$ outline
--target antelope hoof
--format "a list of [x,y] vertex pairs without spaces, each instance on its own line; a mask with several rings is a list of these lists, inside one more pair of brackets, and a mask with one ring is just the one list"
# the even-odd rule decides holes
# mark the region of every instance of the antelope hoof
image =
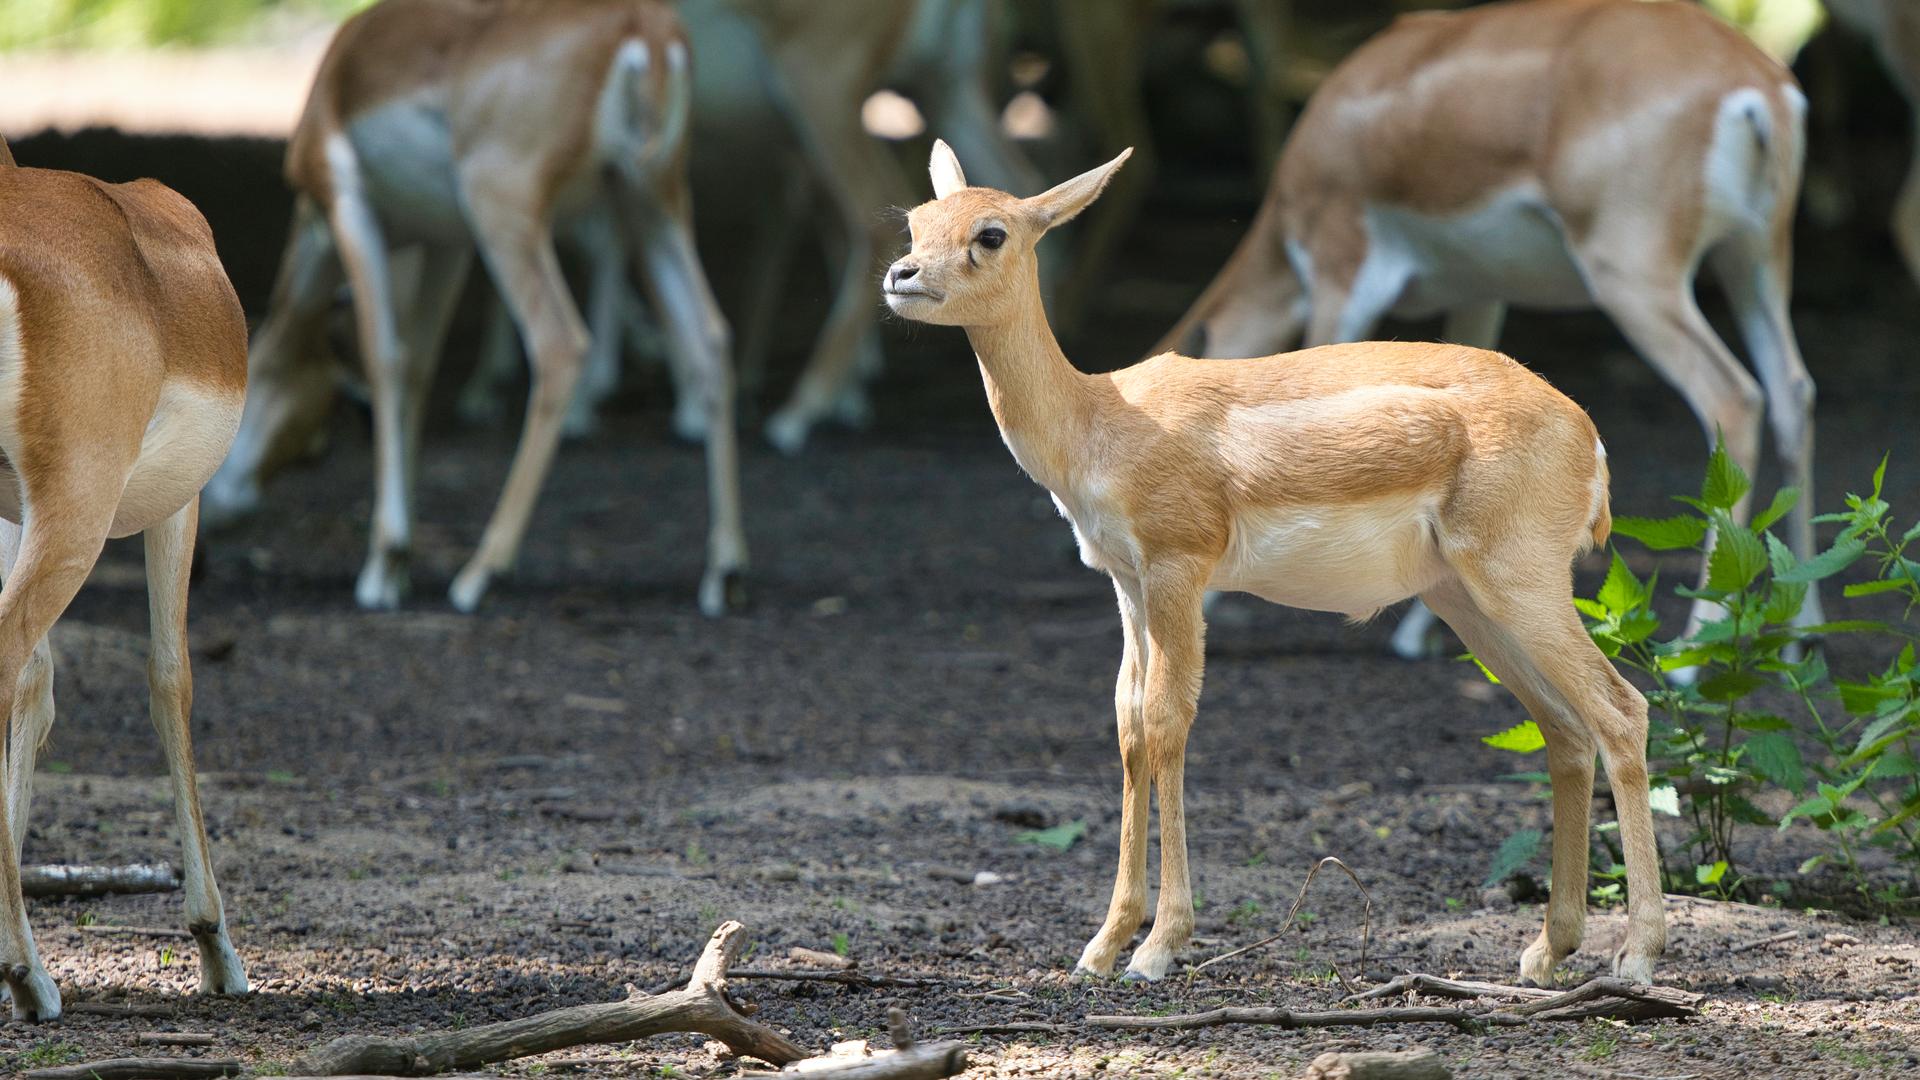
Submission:
[[1613,962],[1613,970],[1616,977],[1640,985],[1651,985],[1653,981],[1654,959],[1632,953],[1629,946],[1623,946],[1615,955]]
[[457,610],[464,614],[472,614],[477,610],[490,584],[491,573],[479,564],[477,557],[474,562],[469,563],[456,577],[449,591],[450,601]]
[[716,618],[746,610],[748,599],[744,572],[736,567],[727,570],[710,573],[702,580],[699,601],[701,611],[706,616]]
[[1519,965],[1522,984],[1540,987],[1552,986],[1553,972],[1560,959],[1554,955],[1550,946],[1543,935],[1523,951]]
[[400,607],[410,589],[407,551],[390,550],[370,556],[357,581],[355,591],[356,602],[362,609],[391,611]]
[[53,1020],[62,1015],[62,1000],[57,986],[44,971],[22,964],[14,966],[5,973],[4,981],[11,997],[13,1020],[34,1023]]
[[812,422],[793,409],[784,409],[772,416],[765,429],[765,437],[774,448],[786,456],[796,456],[804,450]]
[[1173,956],[1171,950],[1157,949],[1149,945],[1143,945],[1134,955],[1122,979],[1126,982],[1154,982],[1160,980],[1172,966]]
[[217,925],[212,928],[190,927],[195,937],[199,953],[201,977],[197,994],[205,996],[218,995],[239,996],[249,993],[250,985],[242,963],[222,928]]
[[1073,973],[1076,977],[1105,978],[1111,974],[1118,952],[1118,948],[1104,948],[1100,936],[1088,943],[1076,964]]

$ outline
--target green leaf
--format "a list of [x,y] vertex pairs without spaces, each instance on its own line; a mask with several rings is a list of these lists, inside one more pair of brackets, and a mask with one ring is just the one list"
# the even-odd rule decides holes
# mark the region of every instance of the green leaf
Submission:
[[1782,732],[1794,730],[1789,721],[1776,715],[1757,713],[1739,713],[1734,716],[1732,721],[1735,727],[1741,730],[1752,732]]
[[1549,773],[1542,771],[1535,771],[1531,772],[1521,772],[1502,775],[1496,778],[1502,781],[1511,782],[1549,784],[1552,780]]
[[1884,454],[1873,475],[1873,499],[1878,500],[1881,495],[1888,462],[1889,454]]
[[1791,583],[1795,582],[1808,583],[1817,582],[1840,572],[1857,560],[1866,550],[1866,542],[1858,537],[1842,536],[1826,551],[1804,562],[1790,570],[1776,574],[1776,580]]
[[1700,683],[1698,689],[1701,697],[1707,700],[1726,703],[1736,701],[1764,685],[1766,681],[1754,672],[1739,670],[1730,670],[1718,673]]
[[1676,817],[1680,816],[1679,796],[1676,788],[1669,784],[1649,788],[1649,803],[1654,812]]
[[1481,661],[1478,657],[1471,653],[1466,653],[1461,658],[1472,662],[1488,682],[1495,685],[1500,685],[1500,680],[1496,674]]
[[1762,542],[1755,534],[1743,528],[1723,526],[1716,534],[1708,565],[1708,587],[1726,593],[1735,593],[1745,590],[1768,565],[1767,554]]
[[1638,580],[1631,572],[1616,550],[1612,555],[1609,571],[1596,597],[1597,601],[1611,614],[1622,614],[1644,603],[1647,595]]
[[1744,497],[1751,487],[1751,482],[1744,470],[1727,455],[1723,441],[1717,439],[1710,459],[1699,499],[1711,508],[1729,511]]
[[1798,747],[1790,735],[1780,732],[1763,732],[1747,739],[1743,745],[1746,752],[1742,762],[1763,777],[1796,794],[1805,790],[1806,782],[1802,757]]
[[1797,503],[1800,496],[1799,488],[1785,487],[1778,490],[1767,508],[1754,516],[1750,524],[1751,529],[1757,533],[1762,532],[1790,511]]
[[1821,854],[1809,858],[1801,863],[1798,868],[1798,873],[1802,875],[1810,873],[1821,865],[1830,857],[1826,854]]
[[1884,754],[1878,760],[1875,775],[1882,778],[1891,779],[1920,775],[1920,762],[1904,751],[1897,750]]
[[1597,601],[1575,596],[1573,600],[1576,610],[1586,617],[1598,621],[1606,621],[1611,615],[1605,605]]
[[1861,734],[1854,750],[1848,758],[1849,762],[1857,762],[1871,756],[1910,732],[1895,730],[1912,717],[1907,709],[1897,709],[1885,715],[1881,716],[1868,725]]
[[1075,819],[1047,829],[1022,832],[1017,838],[1020,842],[1034,844],[1058,852],[1066,852],[1088,831],[1085,820]]
[[1707,524],[1702,518],[1691,515],[1677,515],[1661,519],[1630,516],[1615,517],[1611,526],[1614,534],[1631,538],[1654,550],[1672,550],[1696,547],[1706,536]]
[[1835,620],[1799,628],[1803,634],[1816,636],[1849,633],[1863,633],[1886,632],[1892,630],[1886,623],[1876,620]]
[[1729,868],[1729,864],[1723,860],[1712,863],[1696,866],[1695,871],[1696,883],[1702,885],[1713,885],[1721,881]]
[[1770,567],[1776,576],[1789,570],[1798,565],[1798,559],[1786,545],[1769,532],[1764,537],[1768,552]]
[[1531,753],[1545,748],[1545,740],[1536,723],[1531,719],[1495,735],[1483,737],[1482,742],[1493,747],[1518,753]]
[[1911,585],[1908,581],[1901,579],[1886,579],[1848,584],[1842,591],[1847,598],[1854,598],[1891,592],[1903,591]]
[[1796,818],[1804,816],[1813,816],[1827,813],[1834,807],[1824,795],[1816,795],[1793,807],[1780,819],[1779,830],[1784,831]]
[[1491,888],[1503,883],[1531,862],[1538,853],[1543,836],[1539,829],[1523,829],[1509,836],[1496,853],[1482,888]]

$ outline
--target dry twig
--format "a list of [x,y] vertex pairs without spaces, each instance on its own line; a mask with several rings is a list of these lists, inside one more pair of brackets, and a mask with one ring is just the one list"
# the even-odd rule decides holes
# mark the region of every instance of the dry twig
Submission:
[[1489,1009],[1414,1006],[1309,1012],[1267,1007],[1220,1008],[1208,1012],[1159,1017],[1137,1016],[1088,1016],[1085,1023],[1097,1028],[1134,1030],[1199,1028],[1232,1024],[1260,1024],[1290,1028],[1349,1026],[1369,1027],[1392,1023],[1447,1023],[1464,1032],[1478,1032],[1492,1026],[1522,1026],[1533,1020],[1561,1021],[1594,1019],[1637,1020],[1697,1016],[1703,995],[1666,987],[1641,986],[1612,978],[1597,978],[1569,991],[1533,997],[1527,989],[1485,984],[1503,995],[1532,997],[1521,1004]]
[[187,940],[192,936],[188,931],[174,928],[96,925],[82,925],[76,928],[83,934],[111,936],[144,937],[178,940]]
[[192,1047],[209,1046],[215,1044],[215,1036],[210,1033],[164,1032],[141,1032],[134,1036],[134,1042],[150,1045]]
[[22,1080],[201,1080],[240,1075],[241,1062],[229,1059],[152,1058],[125,1058],[31,1070],[23,1073]]
[[1798,931],[1789,930],[1780,932],[1765,938],[1746,942],[1730,946],[1727,951],[1731,954],[1736,954],[1793,940],[1800,936]]
[[[1336,866],[1349,877],[1360,891],[1364,901],[1361,952],[1358,970],[1364,974],[1370,937],[1371,895],[1354,871],[1338,857],[1328,856],[1319,861],[1309,872],[1286,916],[1281,930],[1264,939],[1209,959],[1191,969],[1189,979],[1208,967],[1262,948],[1278,940],[1294,928],[1294,921],[1317,874],[1329,864]],[[1335,962],[1328,962],[1349,994],[1357,993],[1357,989]]]
[[167,863],[153,865],[99,866],[57,864],[21,867],[21,891],[26,897],[90,896],[175,891],[181,887],[181,880],[176,869]]
[[802,1049],[774,1031],[751,1020],[727,997],[728,967],[739,951],[745,928],[729,920],[713,932],[684,989],[654,996],[635,996],[619,1002],[563,1008],[520,1019],[462,1030],[403,1037],[344,1036],[314,1050],[294,1065],[296,1072],[324,1075],[367,1073],[394,1076],[421,1076],[542,1053],[588,1043],[626,1042],[666,1032],[697,1032],[721,1040],[734,1053],[782,1065],[808,1056]]

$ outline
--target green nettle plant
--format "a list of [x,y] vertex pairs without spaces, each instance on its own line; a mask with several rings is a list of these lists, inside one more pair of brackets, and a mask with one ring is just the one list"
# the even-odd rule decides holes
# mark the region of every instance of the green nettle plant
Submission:
[[[1643,676],[1651,711],[1648,753],[1654,808],[1692,825],[1683,844],[1666,846],[1666,888],[1726,897],[1751,893],[1737,859],[1736,826],[1812,827],[1825,833],[1834,847],[1801,865],[1803,875],[1834,860],[1865,900],[1884,909],[1912,903],[1920,891],[1920,695],[1912,625],[1857,619],[1800,627],[1791,624],[1810,588],[1860,562],[1874,567],[1874,577],[1844,587],[1848,599],[1898,593],[1907,616],[1920,604],[1920,564],[1907,551],[1920,537],[1920,522],[1899,532],[1882,494],[1886,462],[1875,471],[1870,495],[1848,495],[1845,511],[1815,518],[1842,526],[1831,547],[1802,562],[1768,530],[1794,506],[1799,492],[1785,488],[1745,526],[1735,524],[1730,511],[1751,491],[1750,479],[1716,446],[1698,497],[1676,497],[1692,511],[1663,519],[1618,517],[1613,532],[1658,551],[1709,548],[1705,585],[1675,589],[1680,596],[1714,602],[1723,612],[1688,635],[1657,641],[1662,624],[1652,605],[1659,581],[1635,577],[1617,551],[1597,595],[1574,600],[1595,640],[1606,654]],[[1894,658],[1879,672],[1858,680],[1834,679],[1823,656],[1807,649],[1812,639],[1843,634],[1876,636]],[[1620,855],[1609,831],[1604,831],[1594,899],[1608,902],[1621,893]],[[1874,889],[1859,861],[1864,848],[1885,847],[1907,879]],[[1495,861],[1495,879],[1507,877],[1533,856],[1540,834],[1529,829],[1511,838]],[[1530,722],[1484,740],[1501,748],[1530,753],[1544,744]],[[1776,819],[1760,806],[1794,804]]]

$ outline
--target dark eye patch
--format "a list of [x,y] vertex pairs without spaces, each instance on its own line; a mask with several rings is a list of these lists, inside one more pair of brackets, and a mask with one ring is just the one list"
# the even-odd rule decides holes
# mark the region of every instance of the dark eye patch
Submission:
[[982,230],[975,238],[975,242],[989,250],[996,250],[1002,247],[1007,239],[1007,232],[1000,227],[994,226]]

